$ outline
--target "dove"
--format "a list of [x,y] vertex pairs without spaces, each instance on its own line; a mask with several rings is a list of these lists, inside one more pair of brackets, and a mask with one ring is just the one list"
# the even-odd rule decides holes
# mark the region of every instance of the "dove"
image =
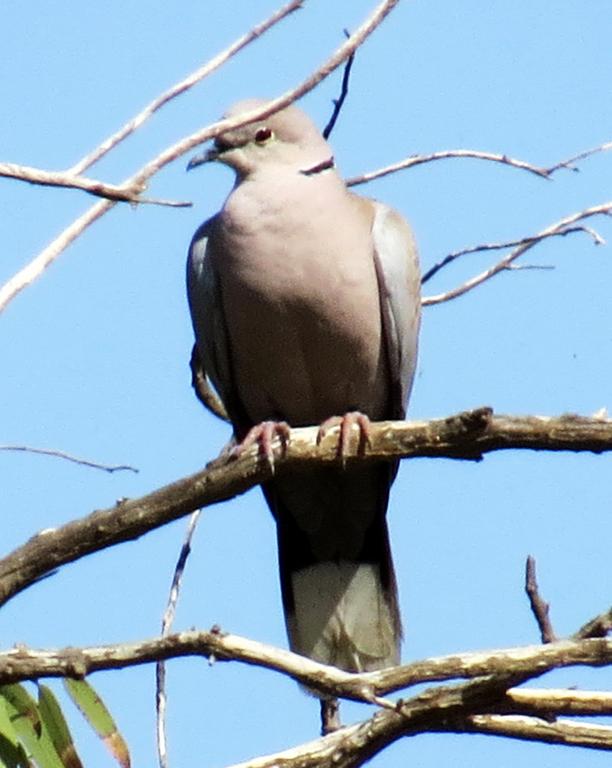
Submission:
[[[420,276],[417,249],[411,228],[403,217],[388,205],[351,193],[337,171],[331,147],[308,116],[293,105],[266,118],[218,135],[209,151],[191,160],[189,169],[214,160],[232,168],[236,181],[221,210],[197,229],[190,246],[187,269],[188,300],[196,339],[195,353],[228,413],[238,446],[257,441],[268,455],[273,436],[287,437],[289,427],[322,424],[322,432],[339,423],[343,436],[355,425],[367,440],[369,420],[403,419],[415,372],[420,320]],[[386,516],[390,490],[399,462],[340,463],[280,472],[263,484],[263,493],[276,522],[281,591],[290,648],[295,652],[348,671],[369,671],[399,664],[402,631]],[[236,116],[265,105],[265,101],[250,99],[235,104],[225,115]]]

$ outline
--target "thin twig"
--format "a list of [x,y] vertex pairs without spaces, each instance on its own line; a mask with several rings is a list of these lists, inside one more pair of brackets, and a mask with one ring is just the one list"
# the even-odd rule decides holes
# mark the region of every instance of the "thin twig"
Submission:
[[[235,117],[222,119],[181,140],[163,151],[122,184],[126,187],[142,184],[164,167],[201,144],[229,130],[267,117],[292,103],[314,88],[344,62],[380,24],[400,0],[384,0],[346,42],[338,48],[326,62],[300,84],[259,108]],[[105,199],[91,208],[74,222],[47,247],[0,288],[0,313],[26,287],[34,281],[59,255],[62,251],[94,221],[117,203]]]
[[[191,542],[201,513],[199,509],[190,516],[184,541],[178,558],[173,577],[167,605],[162,620],[161,635],[164,639],[169,635],[174,620],[184,569],[191,550]],[[156,666],[156,729],[158,757],[160,768],[168,768],[166,721],[167,698],[165,685],[166,677],[165,664],[163,660],[158,660]]]
[[[334,108],[329,120],[322,133],[324,138],[327,140],[331,134],[334,128],[345,101],[348,94],[350,77],[351,71],[355,57],[355,52],[349,56],[346,62],[344,68],[341,86],[341,91],[339,97],[333,100]],[[346,38],[350,37],[349,31],[345,29],[344,32]]]
[[597,231],[590,227],[584,226],[580,226],[568,227],[561,231],[548,233],[549,234],[530,236],[505,242],[493,243],[486,243],[473,246],[456,251],[449,254],[443,259],[435,264],[422,275],[421,283],[424,284],[428,281],[443,268],[462,256],[474,253],[490,251],[491,250],[502,250],[527,244],[534,244],[549,237],[565,236],[572,233],[579,232],[583,232],[591,236],[597,246],[605,244],[605,240]]
[[421,302],[423,306],[438,304],[453,299],[466,293],[503,271],[507,270],[510,265],[532,247],[547,237],[561,233],[576,222],[593,216],[602,215],[610,216],[612,212],[612,202],[608,202],[585,209],[580,212],[569,215],[548,227],[513,250],[503,259],[496,264],[465,282],[452,290],[436,295],[424,297]]
[[583,151],[576,155],[565,160],[559,162],[547,168],[548,175],[551,175],[560,169],[568,169],[576,172],[580,170],[574,166],[575,162],[585,159],[597,153],[603,152],[612,149],[612,142],[606,142],[596,147]]
[[100,159],[127,137],[133,133],[158,110],[173,99],[185,92],[216,70],[241,50],[247,46],[271,28],[303,5],[303,0],[294,0],[283,6],[266,19],[196,70],[154,99],[141,111],[116,132],[85,157],[67,171],[74,175],[78,175]]
[[525,590],[530,602],[531,609],[538,625],[540,631],[542,643],[551,643],[557,640],[549,615],[549,604],[540,596],[536,574],[536,561],[531,555],[527,557],[526,566]]
[[135,473],[139,473],[138,469],[130,465],[109,465],[78,457],[60,450],[54,449],[47,449],[23,445],[7,445],[0,445],[0,450],[5,451],[25,452],[35,454],[56,457],[76,464],[101,470],[111,473],[122,471],[129,471]]
[[438,151],[421,155],[412,155],[402,160],[379,169],[349,178],[346,182],[347,186],[355,186],[369,182],[404,169],[439,160],[459,158],[470,158],[495,162],[529,172],[539,177],[547,179],[549,175],[547,169],[539,167],[522,160],[513,158],[503,154],[464,149]]
[[529,172],[541,178],[550,179],[555,172],[563,168],[579,170],[571,166],[574,162],[584,159],[596,153],[612,149],[612,142],[608,142],[597,147],[580,153],[566,160],[561,161],[549,167],[538,166],[523,160],[512,158],[504,154],[462,149],[437,151],[432,153],[419,155],[411,155],[402,160],[376,170],[350,178],[346,182],[348,186],[360,185],[396,172],[430,162],[446,159],[469,158],[495,162]]

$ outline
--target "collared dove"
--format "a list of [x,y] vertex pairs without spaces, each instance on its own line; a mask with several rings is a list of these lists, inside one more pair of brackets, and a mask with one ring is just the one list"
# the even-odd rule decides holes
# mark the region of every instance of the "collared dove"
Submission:
[[[284,421],[293,427],[320,423],[332,416],[359,412],[374,420],[403,418],[415,370],[420,312],[420,281],[416,246],[408,223],[388,206],[350,193],[335,169],[331,148],[308,117],[293,105],[265,119],[222,134],[207,153],[190,161],[189,168],[214,159],[233,168],[237,180],[221,211],[198,228],[190,246],[187,272],[188,296],[199,356],[232,421],[236,441],[242,441],[259,422]],[[367,671],[398,664],[401,628],[395,577],[390,551],[386,519],[389,490],[397,470],[397,462],[306,468],[280,474],[262,488],[277,525],[281,589],[290,647],[301,655],[351,671]],[[261,106],[266,102],[250,100],[237,103],[226,115],[233,116]],[[357,417],[358,426],[367,432],[367,419]]]

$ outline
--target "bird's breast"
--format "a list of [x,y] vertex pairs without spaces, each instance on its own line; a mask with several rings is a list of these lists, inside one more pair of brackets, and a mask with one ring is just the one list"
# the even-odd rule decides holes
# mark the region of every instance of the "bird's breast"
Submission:
[[379,294],[374,263],[370,219],[339,184],[309,184],[305,178],[296,190],[277,189],[275,195],[263,195],[252,185],[242,183],[228,200],[222,214],[220,238],[223,245],[216,266],[219,275],[230,346],[230,353],[243,405],[254,423],[267,418],[283,418],[294,424],[313,423],[350,409],[361,409],[376,419],[383,416],[388,393]]

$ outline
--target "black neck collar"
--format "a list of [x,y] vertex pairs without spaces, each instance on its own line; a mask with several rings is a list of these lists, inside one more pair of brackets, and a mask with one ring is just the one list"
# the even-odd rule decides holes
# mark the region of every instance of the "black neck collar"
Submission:
[[316,175],[326,170],[333,169],[335,166],[334,157],[332,156],[321,162],[309,168],[300,171],[301,174],[308,176]]

